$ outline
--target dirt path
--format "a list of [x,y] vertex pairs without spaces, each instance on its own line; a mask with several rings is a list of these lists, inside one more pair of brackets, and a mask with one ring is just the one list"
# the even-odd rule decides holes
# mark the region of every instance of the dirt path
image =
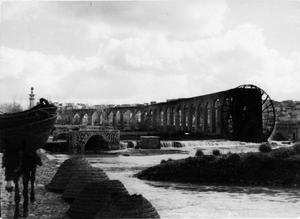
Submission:
[[[35,194],[36,201],[29,205],[29,214],[28,219],[47,219],[51,218],[64,219],[68,218],[65,213],[69,207],[69,204],[63,201],[60,194],[49,192],[45,189],[45,185],[48,184],[54,175],[59,165],[57,161],[51,158],[51,156],[45,154],[42,158],[43,162],[43,166],[38,167],[36,176],[35,187]],[[5,189],[4,172],[2,168],[0,176],[1,180],[0,184],[1,190],[1,217],[4,219],[13,218],[14,210],[14,193],[8,193]],[[22,201],[23,197],[21,196],[20,209],[22,213]],[[2,154],[0,154],[0,165],[2,165]],[[22,184],[20,182],[21,190],[20,194],[22,194]]]

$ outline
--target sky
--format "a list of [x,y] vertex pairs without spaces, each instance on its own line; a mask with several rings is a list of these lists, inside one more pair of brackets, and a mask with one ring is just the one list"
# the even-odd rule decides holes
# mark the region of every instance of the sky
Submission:
[[50,2],[34,1],[19,2],[4,1],[0,2],[0,102],[19,102],[27,105],[31,85],[35,88],[36,98],[44,97],[57,102],[77,102],[93,104],[103,104],[144,103],[152,101],[164,101],[168,99],[198,96],[233,88],[242,84],[254,84],[262,88],[275,100],[300,100],[300,0],[216,0],[176,1],[80,1],[72,2],[54,1]]

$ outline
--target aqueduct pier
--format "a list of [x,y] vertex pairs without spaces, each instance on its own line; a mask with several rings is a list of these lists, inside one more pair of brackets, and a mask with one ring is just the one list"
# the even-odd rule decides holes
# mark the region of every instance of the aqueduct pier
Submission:
[[75,125],[110,126],[116,127],[123,132],[147,132],[152,134],[165,135],[180,135],[187,133],[201,137],[217,137],[234,140],[251,141],[263,141],[267,140],[273,130],[275,122],[275,110],[271,99],[263,90],[253,85],[242,85],[242,86],[224,91],[196,97],[176,99],[165,102],[147,104],[143,104],[132,106],[121,106],[105,107],[101,109],[71,109],[58,112],[57,124],[68,125],[74,124]]

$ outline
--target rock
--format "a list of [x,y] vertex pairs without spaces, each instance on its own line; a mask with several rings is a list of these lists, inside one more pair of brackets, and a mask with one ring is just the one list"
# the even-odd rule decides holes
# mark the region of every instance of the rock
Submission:
[[133,195],[129,195],[115,196],[112,201],[110,205],[106,206],[108,207],[102,211],[99,211],[94,219],[113,218],[160,218],[160,217],[156,210],[148,200],[141,195],[135,195],[137,194]]
[[78,219],[93,219],[99,211],[106,209],[109,205],[112,199],[112,195],[117,195],[128,194],[127,190],[121,182],[117,180],[105,180],[107,181],[88,183],[75,199],[67,213],[71,218]]
[[134,143],[132,141],[128,141],[127,144],[127,148],[134,148]]
[[78,157],[74,157],[63,162],[54,176],[50,183],[46,185],[46,188],[51,191],[59,192],[63,192],[68,183],[72,176],[72,175],[81,171],[85,171],[89,168],[91,168],[91,166],[86,159]]
[[79,194],[88,183],[96,182],[100,182],[106,180],[108,180],[108,176],[106,174],[103,170],[99,168],[92,167],[84,171],[73,174],[73,175],[70,181],[66,187],[62,196],[63,199],[67,201],[73,201]]
[[178,148],[180,148],[184,146],[179,142],[175,141],[174,143],[173,141],[173,147]]

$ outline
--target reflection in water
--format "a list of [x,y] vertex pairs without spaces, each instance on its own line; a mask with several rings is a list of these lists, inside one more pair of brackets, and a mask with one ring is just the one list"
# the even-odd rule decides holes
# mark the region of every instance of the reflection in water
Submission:
[[[181,154],[146,156],[121,156],[91,157],[87,159],[96,167],[99,167],[106,171],[110,179],[118,179],[123,182],[130,194],[134,193],[143,194],[155,207],[162,218],[188,218],[211,217],[300,217],[300,191],[297,189],[254,187],[228,186],[212,186],[183,183],[159,182],[140,180],[132,176],[143,169],[160,163],[161,159],[179,159],[191,156],[194,152],[196,148],[192,148],[190,154]],[[253,145],[244,145],[238,150],[249,150],[249,148],[257,150]],[[231,149],[236,150],[236,145],[230,146],[226,145],[226,151]],[[205,147],[206,150],[212,150]]]

